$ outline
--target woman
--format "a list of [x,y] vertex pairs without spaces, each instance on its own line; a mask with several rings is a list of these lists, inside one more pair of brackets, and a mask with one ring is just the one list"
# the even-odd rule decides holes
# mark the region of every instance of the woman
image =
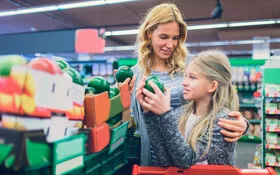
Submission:
[[[171,91],[171,107],[176,108],[185,104],[186,102],[183,97],[183,87],[177,86],[183,82],[186,64],[187,52],[185,45],[187,34],[187,27],[178,8],[173,4],[161,4],[148,11],[139,28],[139,32],[136,45],[138,46],[138,63],[132,67],[135,76],[130,84],[132,90],[131,99],[132,103],[131,107],[134,118],[137,125],[136,133],[140,134],[141,140],[141,149],[140,164],[143,166],[150,166],[153,149],[152,151],[143,117],[142,109],[136,99],[134,85],[139,83],[141,78],[144,76],[153,75],[158,77]],[[243,118],[239,112],[233,112],[229,115],[237,117],[237,121],[227,120],[222,120],[220,124],[225,130],[220,131],[225,135],[227,141],[233,142],[239,139],[248,127],[249,125]]]

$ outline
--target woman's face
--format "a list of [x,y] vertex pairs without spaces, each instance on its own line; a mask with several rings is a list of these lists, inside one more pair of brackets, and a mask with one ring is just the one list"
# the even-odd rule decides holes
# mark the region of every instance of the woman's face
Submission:
[[169,22],[171,23],[162,24],[158,25],[158,26],[149,36],[152,42],[152,46],[154,51],[155,59],[166,60],[171,56],[173,52],[176,48],[178,44],[180,37],[180,29],[178,23],[174,22]]

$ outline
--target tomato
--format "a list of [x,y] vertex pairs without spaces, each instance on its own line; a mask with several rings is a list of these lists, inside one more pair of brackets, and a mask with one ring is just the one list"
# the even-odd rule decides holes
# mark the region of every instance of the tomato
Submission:
[[128,78],[130,78],[131,81],[133,76],[133,71],[127,66],[122,66],[120,67],[119,67],[116,73],[116,78],[117,82],[123,82]]
[[109,97],[112,98],[118,95],[119,93],[119,89],[117,87],[111,86],[110,88]]
[[110,85],[108,81],[103,77],[99,76],[96,76],[92,78],[88,83],[88,87],[90,87],[94,88],[97,94],[107,91],[108,91],[108,95],[110,91]]
[[164,92],[164,84],[158,80],[158,78],[154,76],[150,76],[146,79],[144,88],[145,88],[150,91],[150,92],[155,93],[153,89],[148,83],[148,81],[153,81],[159,88],[162,92],[163,94]]
[[64,75],[65,73],[67,74],[71,77],[73,82],[80,85],[84,86],[84,84],[83,80],[78,71],[77,72],[74,68],[68,67],[69,68],[65,68],[63,71]]

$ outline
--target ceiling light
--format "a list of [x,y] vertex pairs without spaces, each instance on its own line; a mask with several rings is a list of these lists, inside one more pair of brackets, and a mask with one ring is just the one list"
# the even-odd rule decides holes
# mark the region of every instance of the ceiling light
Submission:
[[263,25],[275,24],[276,22],[276,20],[265,20],[261,21],[253,21],[237,22],[231,22],[229,23],[229,27],[235,27],[248,26]]
[[133,45],[130,45],[126,46],[119,46],[105,47],[104,50],[105,52],[112,51],[124,51],[135,50],[135,46]]
[[226,23],[221,23],[219,24],[212,24],[202,25],[198,25],[188,26],[188,28],[186,29],[191,30],[195,30],[210,29],[220,28],[224,28],[228,27],[228,24]]
[[189,47],[206,47],[217,46],[234,45],[242,45],[251,44],[260,43],[264,43],[264,40],[235,40],[231,41],[223,41],[207,42],[202,42],[190,43],[186,43],[186,46]]
[[93,6],[97,6],[109,4],[122,3],[133,1],[140,1],[138,0],[101,0],[95,1],[97,0],[90,0],[92,1],[82,2],[73,3],[57,4],[53,4],[46,6],[41,6],[35,7],[19,8],[15,10],[0,11],[0,17],[17,15],[22,14],[27,14],[45,12],[60,10],[63,10],[77,8],[88,7]]
[[17,12],[14,10],[10,10],[12,11],[4,11],[0,12],[0,17],[5,16],[10,16],[17,15]]
[[53,5],[54,6],[37,7],[39,8],[35,7],[37,8],[29,8],[18,10],[16,10],[16,13],[17,15],[22,14],[28,14],[35,13],[44,12],[53,11],[57,10],[57,6]]
[[[188,25],[188,30],[198,30],[213,29],[222,28],[235,27],[250,26],[263,25],[267,25],[276,24],[280,23],[280,20],[276,19],[271,19],[269,20],[264,20],[258,21],[260,20],[252,21],[244,21],[236,22],[220,23],[212,24],[194,25]],[[138,34],[138,29],[128,29],[128,30],[110,31],[105,32],[105,36],[113,36]]]
[[124,30],[112,31],[108,31],[103,34],[106,36],[113,36],[128,35],[133,35],[138,34],[139,30],[137,29],[133,29],[129,30]]
[[75,8],[80,8],[94,6],[103,5],[104,3],[104,1],[87,1],[89,2],[84,2],[70,3],[62,4],[57,6],[59,10],[63,10]]

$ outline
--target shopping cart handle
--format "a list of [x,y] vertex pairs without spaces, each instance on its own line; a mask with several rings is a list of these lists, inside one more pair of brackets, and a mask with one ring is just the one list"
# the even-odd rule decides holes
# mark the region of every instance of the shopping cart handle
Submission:
[[194,165],[189,168],[185,169],[181,169],[176,167],[168,167],[164,168],[160,167],[149,167],[134,165],[132,175],[277,175],[277,174],[273,169],[269,167],[264,169],[241,169],[228,165]]

